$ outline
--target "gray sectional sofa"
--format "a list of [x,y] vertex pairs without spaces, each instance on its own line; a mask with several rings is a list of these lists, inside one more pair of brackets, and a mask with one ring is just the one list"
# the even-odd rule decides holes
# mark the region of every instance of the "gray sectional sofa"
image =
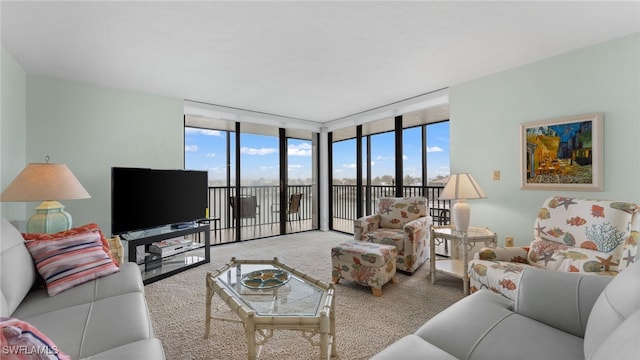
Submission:
[[139,269],[134,263],[122,263],[119,272],[81,284],[51,297],[45,288],[34,287],[37,271],[20,232],[7,221],[2,218],[0,240],[0,316],[20,319],[34,326],[48,337],[64,353],[75,359],[165,359],[162,343],[154,337],[152,326],[144,294],[144,289]]
[[461,300],[429,320],[413,334],[400,339],[372,358],[376,360],[417,359],[536,359],[572,359],[609,360],[640,359],[640,261],[637,261],[614,278],[594,275],[550,271],[533,268],[524,270],[515,302],[488,290],[481,290]]

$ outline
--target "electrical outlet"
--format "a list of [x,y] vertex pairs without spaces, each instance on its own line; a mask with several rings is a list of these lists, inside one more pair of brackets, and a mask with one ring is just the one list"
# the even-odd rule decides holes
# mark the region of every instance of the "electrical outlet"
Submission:
[[500,179],[500,171],[498,170],[494,170],[493,173],[493,180],[495,181],[499,181]]

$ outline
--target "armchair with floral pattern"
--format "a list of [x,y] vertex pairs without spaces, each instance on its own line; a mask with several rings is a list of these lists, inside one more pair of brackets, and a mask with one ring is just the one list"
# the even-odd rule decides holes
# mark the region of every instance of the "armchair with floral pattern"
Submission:
[[430,236],[430,227],[432,223],[432,218],[428,216],[429,212],[427,199],[423,197],[411,197],[407,198],[382,198],[378,200],[376,213],[354,220],[354,236],[355,240],[396,246],[398,252],[396,265],[397,269],[405,272],[412,273],[428,259],[429,253],[428,243]]
[[515,299],[521,273],[527,266],[557,271],[576,272],[603,275],[615,275],[637,260],[638,241],[640,237],[640,206],[631,202],[587,199],[555,196],[546,199],[538,213],[534,229],[534,239],[528,247],[494,248],[484,248],[479,251],[469,265],[471,293],[483,288],[487,288],[508,298]]

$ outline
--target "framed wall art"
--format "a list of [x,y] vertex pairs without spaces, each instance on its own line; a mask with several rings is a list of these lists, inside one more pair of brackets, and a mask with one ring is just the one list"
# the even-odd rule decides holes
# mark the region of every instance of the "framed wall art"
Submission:
[[523,123],[520,128],[521,146],[521,189],[541,190],[592,191],[603,191],[603,113],[597,113],[584,115]]

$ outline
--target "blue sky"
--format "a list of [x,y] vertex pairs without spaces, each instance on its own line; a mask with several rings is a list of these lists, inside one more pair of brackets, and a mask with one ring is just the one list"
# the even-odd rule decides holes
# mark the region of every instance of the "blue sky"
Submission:
[[[427,178],[434,178],[438,176],[448,176],[450,171],[449,158],[449,122],[428,125],[427,140]],[[393,133],[384,133],[371,136],[372,178],[395,174],[395,142]],[[421,127],[406,129],[403,134],[403,169],[404,175],[409,175],[413,177],[421,177]],[[348,140],[335,143],[333,148],[334,158],[333,170],[334,178],[356,178],[356,170],[355,140]],[[363,169],[363,173],[367,170]]]
[[[226,175],[226,135],[224,131],[185,128],[185,165],[186,169],[207,170],[211,180],[224,180]],[[241,159],[243,179],[278,179],[278,138],[271,136],[241,134]],[[429,125],[427,133],[428,178],[433,178],[439,175],[445,176],[449,175],[449,126],[448,122]],[[394,140],[392,132],[372,136],[372,176],[394,175]],[[288,139],[289,165],[289,177],[302,179],[311,178],[312,163],[311,158],[311,140]],[[421,132],[419,127],[405,130],[403,136],[403,159],[404,173],[413,177],[420,177],[421,145]],[[335,143],[333,149],[334,158],[333,168],[334,178],[355,178],[355,139]],[[235,147],[234,136],[231,136],[231,148]],[[232,160],[232,174],[235,165]]]
[[[226,176],[226,133],[222,131],[185,128],[185,165],[186,169],[205,170],[209,171],[209,179],[224,180]],[[241,134],[241,161],[243,178],[250,179],[277,179],[279,175],[279,161],[278,138],[271,136],[248,134]],[[290,178],[297,178],[304,179],[311,178],[312,165],[311,158],[311,141],[295,139],[289,139],[288,143],[289,165],[289,172]],[[231,148],[235,148],[235,137],[231,135]],[[235,163],[232,158],[232,175],[233,175]]]

